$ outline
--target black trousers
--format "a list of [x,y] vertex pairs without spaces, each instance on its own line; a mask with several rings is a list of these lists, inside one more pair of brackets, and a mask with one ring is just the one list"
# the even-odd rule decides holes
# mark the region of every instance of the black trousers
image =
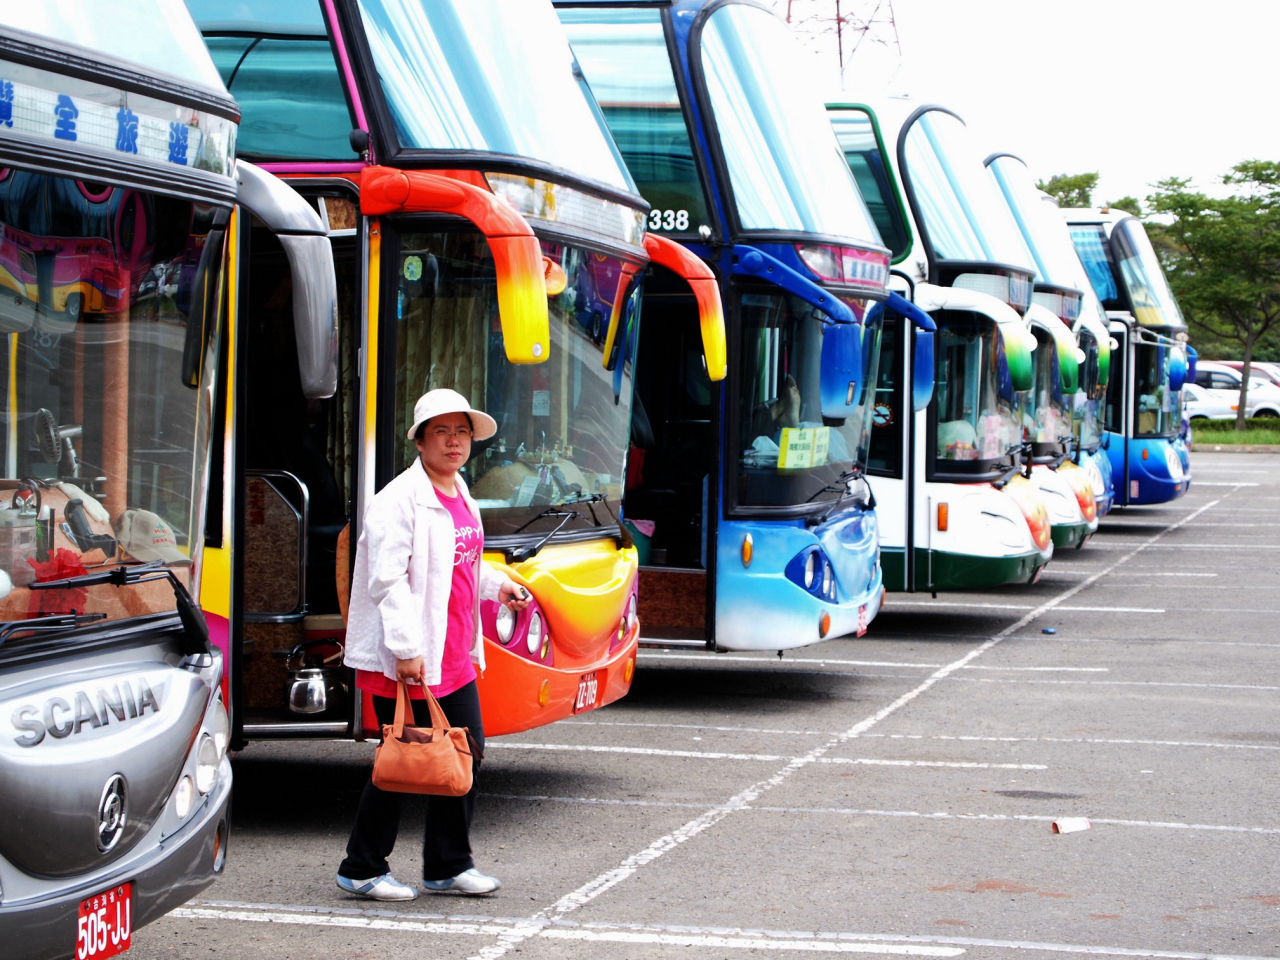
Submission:
[[[469,839],[469,831],[476,805],[480,756],[474,755],[473,768],[476,774],[471,790],[462,797],[425,796],[427,809],[423,843],[423,879],[431,881],[449,879],[474,866]],[[355,826],[347,846],[347,855],[337,871],[349,879],[366,880],[389,872],[388,857],[394,847],[405,802],[411,795],[380,790],[370,781],[365,787],[360,800]],[[454,692],[438,699],[451,727],[467,727],[483,752],[484,738],[477,684],[473,681]],[[376,696],[372,698],[379,725],[392,724],[397,700]],[[412,700],[415,722],[419,726],[431,726],[426,700]]]

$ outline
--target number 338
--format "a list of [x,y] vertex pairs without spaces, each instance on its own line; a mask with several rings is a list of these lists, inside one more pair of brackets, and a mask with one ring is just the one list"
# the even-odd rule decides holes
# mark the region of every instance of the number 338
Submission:
[[687,210],[669,210],[651,209],[649,216],[649,230],[687,230],[689,225],[689,215]]

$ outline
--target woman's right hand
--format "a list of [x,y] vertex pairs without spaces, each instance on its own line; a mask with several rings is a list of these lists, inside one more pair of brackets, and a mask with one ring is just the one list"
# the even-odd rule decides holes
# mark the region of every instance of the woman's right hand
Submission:
[[406,660],[396,659],[396,677],[398,681],[414,682],[426,687],[425,670],[425,662],[422,656]]

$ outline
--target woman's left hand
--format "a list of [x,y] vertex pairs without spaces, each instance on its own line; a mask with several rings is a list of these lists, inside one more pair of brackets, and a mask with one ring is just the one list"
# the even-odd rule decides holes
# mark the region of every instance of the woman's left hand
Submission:
[[526,588],[516,583],[510,579],[506,579],[499,589],[499,602],[512,611],[520,611],[526,608],[533,598]]

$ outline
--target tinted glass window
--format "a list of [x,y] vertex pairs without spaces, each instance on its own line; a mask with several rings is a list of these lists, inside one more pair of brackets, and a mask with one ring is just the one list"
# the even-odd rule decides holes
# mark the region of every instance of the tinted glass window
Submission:
[[862,110],[841,108],[830,110],[831,120],[847,162],[884,243],[890,248],[892,259],[896,262],[906,254],[910,246],[909,230],[902,212],[897,188],[871,115]]
[[640,193],[651,206],[648,229],[666,233],[696,233],[699,226],[711,223],[667,48],[660,11],[607,8],[564,9],[558,12],[579,62]]

